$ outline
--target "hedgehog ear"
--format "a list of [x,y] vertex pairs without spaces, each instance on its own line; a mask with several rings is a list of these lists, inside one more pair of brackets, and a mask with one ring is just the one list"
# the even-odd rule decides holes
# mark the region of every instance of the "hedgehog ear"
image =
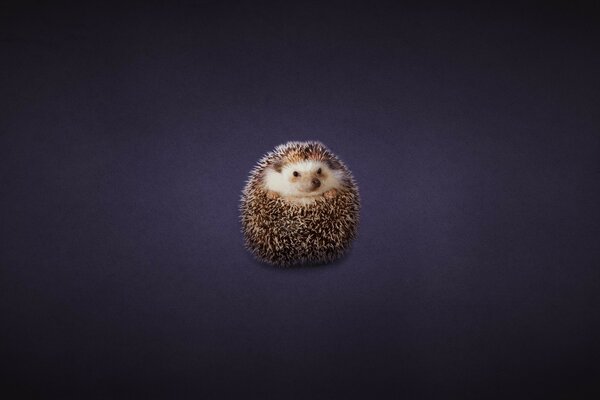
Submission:
[[326,161],[329,168],[333,170],[336,170],[341,169],[341,165],[339,162],[339,161],[333,159],[329,159]]
[[281,173],[283,165],[284,164],[280,161],[275,161],[272,166],[275,171]]

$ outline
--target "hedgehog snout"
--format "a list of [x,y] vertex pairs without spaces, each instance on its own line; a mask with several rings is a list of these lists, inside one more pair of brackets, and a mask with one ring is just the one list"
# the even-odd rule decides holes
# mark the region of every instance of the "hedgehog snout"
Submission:
[[316,177],[305,177],[307,178],[301,180],[298,184],[298,190],[302,192],[309,193],[317,190],[321,185],[321,180]]

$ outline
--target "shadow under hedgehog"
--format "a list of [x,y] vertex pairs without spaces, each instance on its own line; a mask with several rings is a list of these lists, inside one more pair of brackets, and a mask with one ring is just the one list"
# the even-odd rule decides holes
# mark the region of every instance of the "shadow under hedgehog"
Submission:
[[242,229],[246,248],[261,262],[283,267],[305,264],[321,264],[331,262],[341,257],[350,246],[357,233],[359,218],[360,202],[358,188],[350,171],[343,162],[319,141],[291,142],[280,145],[260,159],[252,171],[243,191],[240,206]]

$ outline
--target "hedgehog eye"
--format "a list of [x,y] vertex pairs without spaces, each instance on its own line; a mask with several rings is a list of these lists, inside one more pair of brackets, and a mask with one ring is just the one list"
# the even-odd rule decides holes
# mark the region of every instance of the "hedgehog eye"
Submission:
[[297,177],[299,176],[299,173],[296,171],[294,171],[293,174],[296,178]]
[[317,171],[317,174],[321,174],[322,173],[322,169],[320,167]]

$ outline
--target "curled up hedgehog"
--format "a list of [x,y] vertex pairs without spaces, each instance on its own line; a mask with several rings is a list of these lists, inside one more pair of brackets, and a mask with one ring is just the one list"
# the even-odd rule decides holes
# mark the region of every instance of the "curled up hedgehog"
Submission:
[[315,141],[300,142],[292,141],[277,147],[263,157],[253,169],[243,191],[240,205],[242,229],[246,248],[260,261],[279,266],[290,266],[304,264],[321,264],[330,262],[342,256],[357,233],[360,203],[358,189],[349,169],[322,143]]

